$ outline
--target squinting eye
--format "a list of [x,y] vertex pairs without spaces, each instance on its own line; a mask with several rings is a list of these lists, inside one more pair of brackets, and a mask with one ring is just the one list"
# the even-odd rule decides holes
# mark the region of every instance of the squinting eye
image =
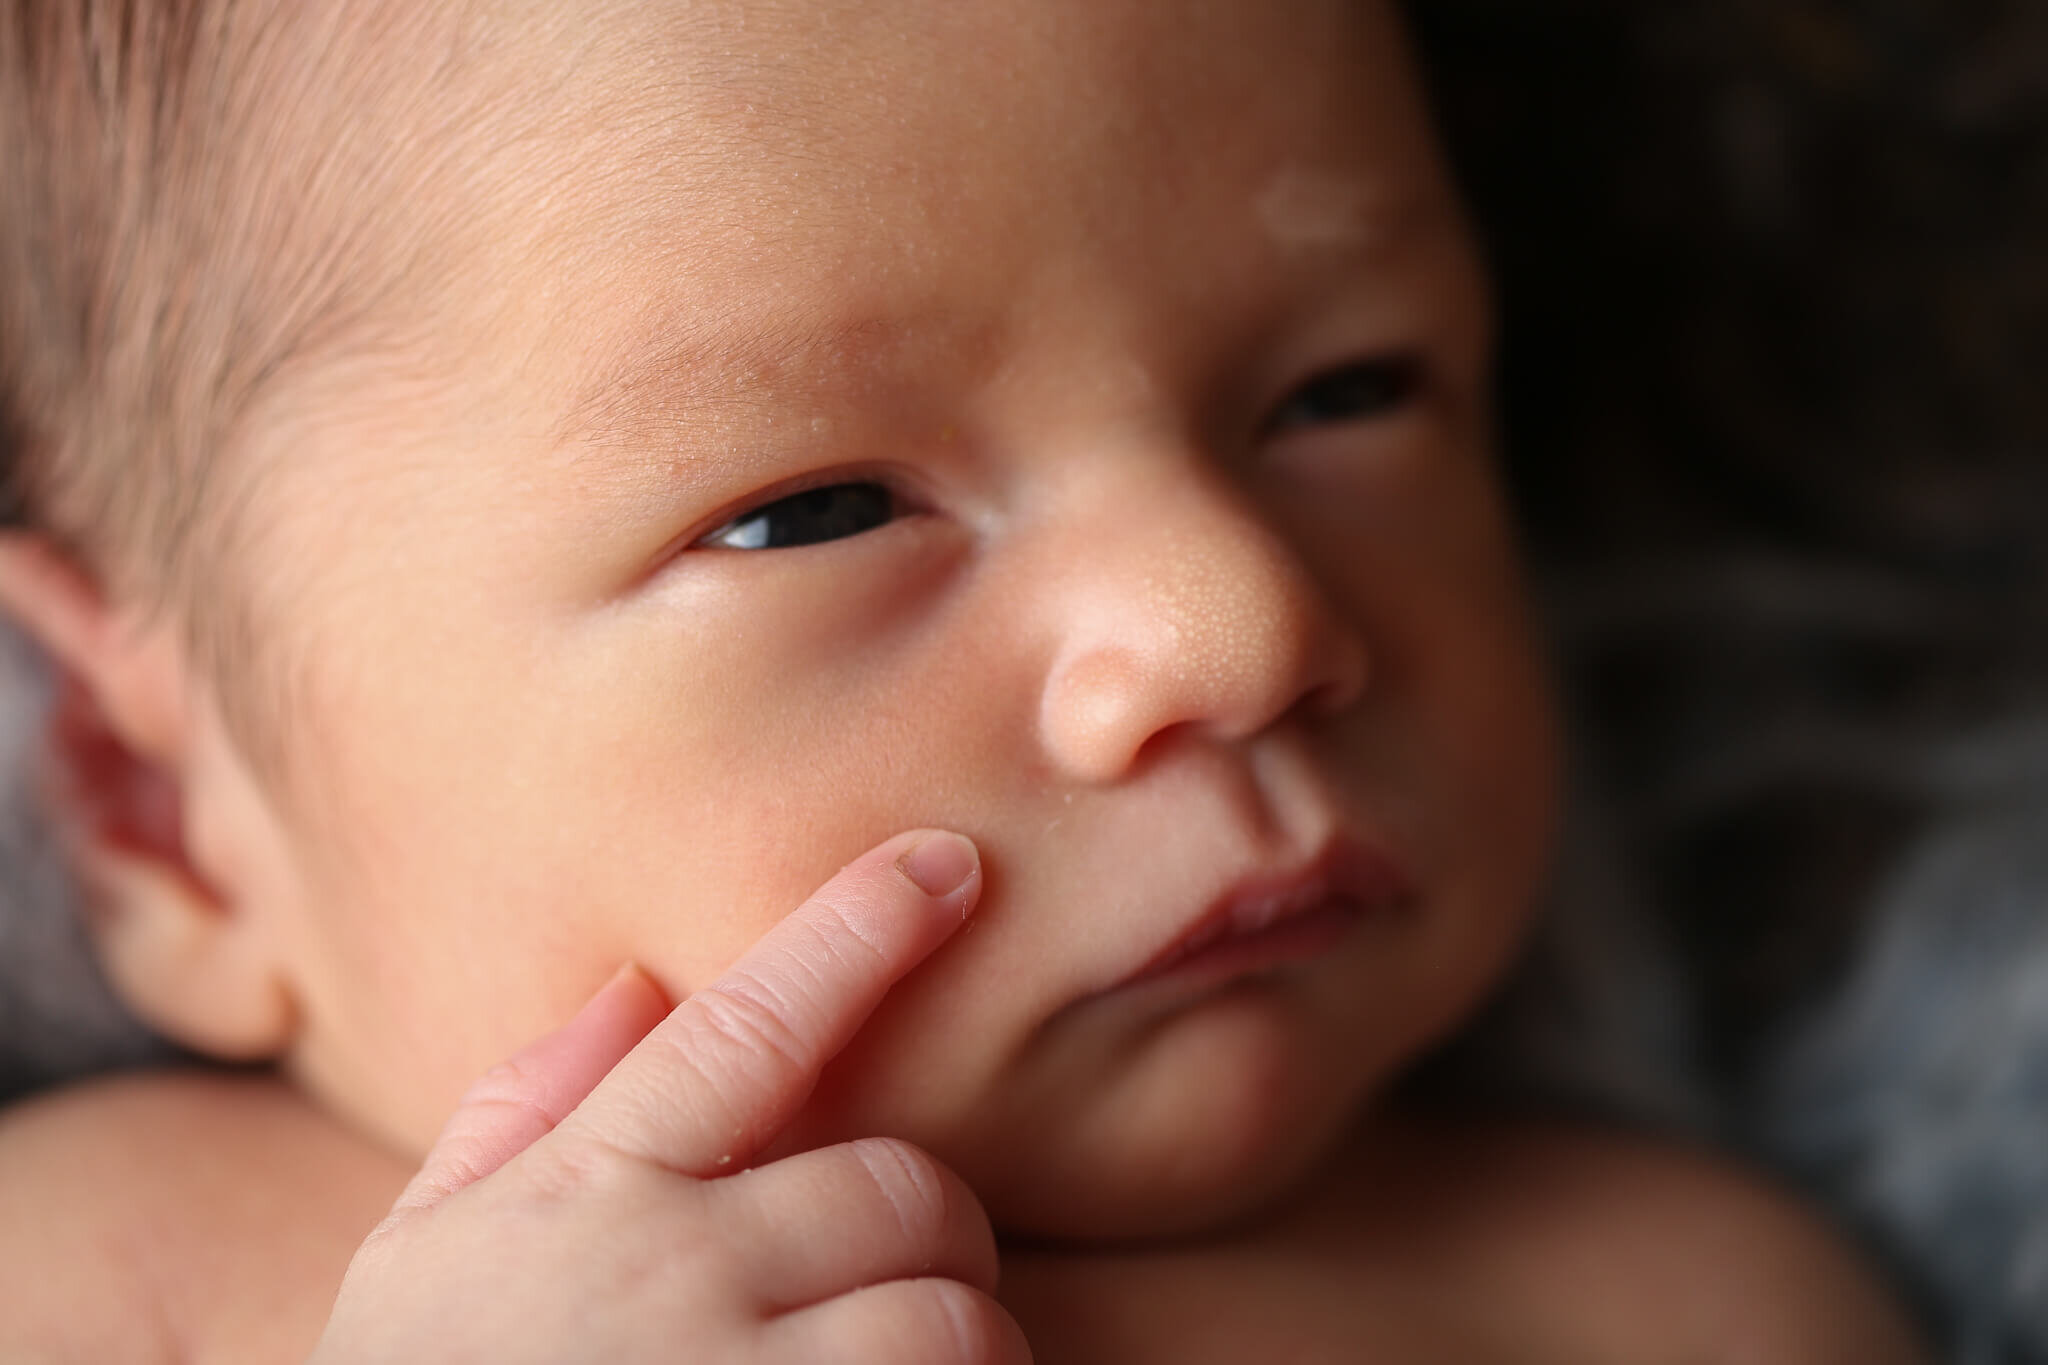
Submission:
[[1405,406],[1420,390],[1423,380],[1422,360],[1410,353],[1370,359],[1346,365],[1315,377],[1283,402],[1270,419],[1270,430],[1276,433],[1313,426],[1369,420],[1391,414]]
[[898,512],[896,497],[886,486],[870,482],[848,482],[805,490],[756,507],[704,536],[698,544],[711,547],[748,550],[799,547],[853,536],[879,527],[894,519]]

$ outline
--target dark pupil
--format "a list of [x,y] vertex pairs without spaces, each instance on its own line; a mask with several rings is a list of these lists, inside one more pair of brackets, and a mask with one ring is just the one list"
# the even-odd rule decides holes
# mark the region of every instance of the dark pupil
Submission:
[[746,548],[776,548],[808,545],[856,535],[887,523],[893,514],[893,498],[887,487],[874,483],[845,483],[806,490],[767,504],[733,521],[726,535],[727,543]]
[[1419,366],[1413,357],[1393,357],[1347,366],[1314,379],[1283,404],[1273,420],[1277,429],[1353,421],[1384,415],[1411,399],[1419,384]]

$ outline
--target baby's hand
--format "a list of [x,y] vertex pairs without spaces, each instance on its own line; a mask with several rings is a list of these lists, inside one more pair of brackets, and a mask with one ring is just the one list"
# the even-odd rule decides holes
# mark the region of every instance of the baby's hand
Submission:
[[989,1221],[969,1187],[930,1157],[904,1142],[876,1137],[747,1168],[800,1107],[820,1073],[894,983],[957,928],[980,891],[979,864],[965,839],[929,831],[896,837],[844,869],[722,977],[667,1014],[658,989],[637,971],[622,972],[567,1026],[490,1072],[470,1091],[388,1218],[357,1251],[314,1359],[320,1365],[367,1361],[870,1361],[906,1365],[1029,1361],[1023,1333],[993,1299],[998,1260]]

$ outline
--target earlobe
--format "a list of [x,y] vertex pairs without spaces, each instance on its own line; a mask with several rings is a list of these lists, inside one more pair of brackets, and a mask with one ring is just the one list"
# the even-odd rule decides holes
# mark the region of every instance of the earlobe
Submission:
[[258,941],[236,917],[179,869],[160,862],[102,854],[85,873],[86,893],[104,907],[94,918],[93,938],[105,973],[123,1002],[144,1022],[188,1048],[222,1061],[260,1061],[281,1056],[295,1035],[297,1019],[293,997]]
[[0,605],[47,654],[56,675],[48,720],[47,789],[75,871],[84,886],[93,933],[105,969],[124,1002],[145,1021],[187,1046],[223,1059],[250,1060],[277,1055],[289,1043],[296,1022],[291,995],[250,918],[235,901],[235,888],[215,886],[192,857],[188,836],[190,745],[185,655],[168,628],[112,606],[88,576],[45,539],[30,532],[0,532]]

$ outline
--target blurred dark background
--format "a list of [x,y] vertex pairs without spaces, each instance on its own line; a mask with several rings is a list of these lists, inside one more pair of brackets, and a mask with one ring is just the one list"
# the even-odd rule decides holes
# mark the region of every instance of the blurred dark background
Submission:
[[[2005,989],[2018,1001],[2048,999],[2048,870],[1994,849],[1941,879],[1915,873],[1931,845],[1996,807],[2014,849],[2048,846],[2048,761],[2029,768],[2048,723],[2048,4],[2040,0],[1418,0],[1408,6],[1457,164],[1490,246],[1505,314],[1504,404],[1509,470],[1556,633],[1579,750],[1579,782],[1621,885],[1678,967],[1655,981],[1678,1028],[1657,1038],[1705,1100],[1715,1134],[1796,1167],[1800,1142],[1835,1124],[1821,1192],[1897,1266],[1962,1359],[2048,1360],[2048,1156],[1979,1159],[1945,1130],[1941,1170],[1921,1147],[1896,1162],[1887,1142],[1999,1087],[1997,1140],[2048,1153],[2048,1016],[2014,1006],[1996,1035],[1944,1034],[1942,1056],[1906,1057],[1964,993]],[[1873,966],[1874,938],[1928,944],[1967,940],[1974,957],[1945,971],[1925,947]],[[1991,1086],[1971,1050],[2033,1059]],[[2026,961],[2033,975],[1994,982],[1984,964]],[[1800,1058],[1801,1094],[1785,1089],[1787,1051]],[[1955,1301],[1970,1278],[1993,1281],[1980,1301]]]

